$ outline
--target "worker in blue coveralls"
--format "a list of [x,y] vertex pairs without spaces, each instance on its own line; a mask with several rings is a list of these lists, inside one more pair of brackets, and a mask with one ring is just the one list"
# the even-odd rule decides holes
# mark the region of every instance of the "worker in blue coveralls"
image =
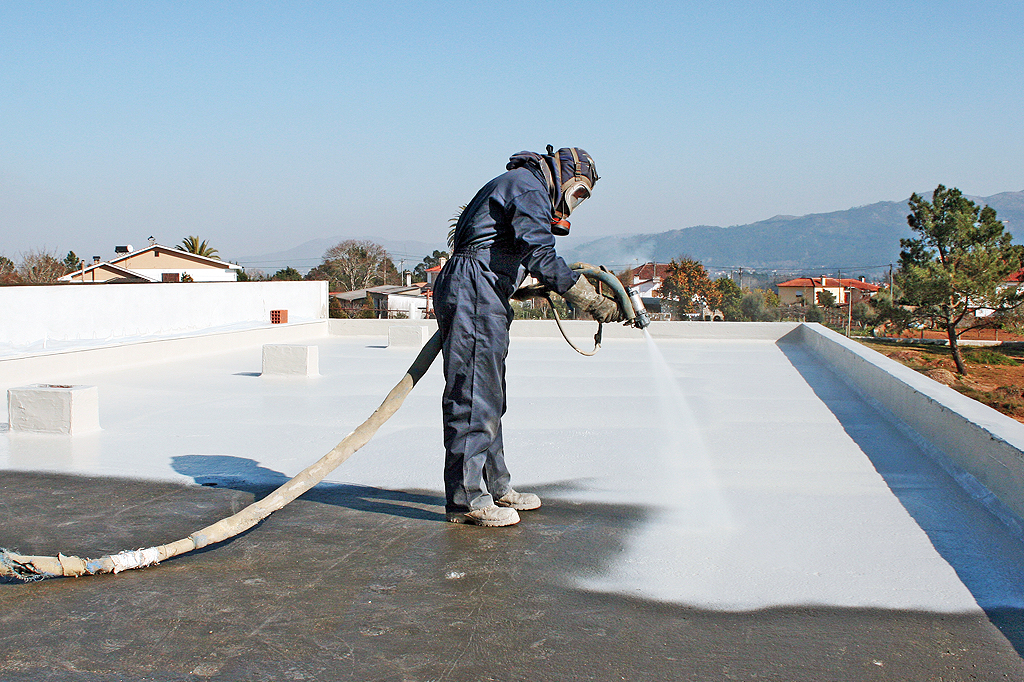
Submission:
[[509,342],[509,328],[514,316],[509,299],[516,287],[520,266],[575,307],[602,322],[620,321],[619,306],[602,295],[584,277],[571,270],[555,250],[555,236],[568,235],[570,212],[590,195],[598,178],[592,157],[580,148],[562,148],[556,152],[548,145],[546,155],[523,151],[512,156],[504,173],[483,186],[461,214],[453,233],[452,256],[440,272],[434,287],[434,305],[442,337],[442,353],[446,383],[442,399],[445,457],[446,519],[451,522],[490,526],[508,526],[519,522],[519,511],[541,507],[538,495],[514,491],[504,459],[501,422],[505,409],[505,363]]

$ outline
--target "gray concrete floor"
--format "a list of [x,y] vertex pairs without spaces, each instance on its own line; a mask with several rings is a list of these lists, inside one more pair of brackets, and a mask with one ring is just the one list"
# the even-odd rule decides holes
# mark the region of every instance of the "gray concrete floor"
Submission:
[[[419,680],[632,679],[909,680],[1024,679],[1021,574],[1023,544],[970,498],[904,433],[877,413],[800,346],[763,341],[611,340],[595,359],[578,356],[557,339],[514,339],[510,357],[506,449],[517,487],[542,493],[546,505],[510,529],[467,528],[443,523],[438,363],[392,421],[327,482],[239,538],[146,570],[80,579],[0,585],[0,680],[355,679]],[[383,339],[320,338],[321,378],[260,378],[259,349],[77,377],[100,388],[102,433],[73,439],[0,433],[2,482],[0,545],[24,553],[97,555],[175,540],[233,511],[318,458],[372,411],[411,361],[414,351],[384,348]]]

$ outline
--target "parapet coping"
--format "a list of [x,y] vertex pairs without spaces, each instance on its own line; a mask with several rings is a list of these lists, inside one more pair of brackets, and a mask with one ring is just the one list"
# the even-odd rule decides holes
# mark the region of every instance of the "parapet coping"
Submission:
[[1024,536],[1024,424],[925,376],[861,344],[818,324],[802,324],[779,340],[779,344],[798,343],[820,359],[869,403],[908,435],[970,494],[1009,526],[1020,538]]
[[[664,322],[651,322],[648,330],[653,338],[705,340],[710,339],[761,340],[775,342],[798,327],[801,323],[791,322]],[[387,337],[390,326],[424,326],[433,331],[437,329],[437,320],[367,319],[331,319],[329,323],[331,336],[370,336]],[[556,338],[561,336],[554,320],[516,320],[510,327],[511,338]],[[570,337],[585,342],[592,339],[597,330],[597,323],[591,321],[569,320],[562,322]],[[616,323],[603,325],[603,335],[604,339],[632,339],[642,341],[645,337],[640,330]]]
[[47,350],[10,357],[0,357],[0,390],[28,383],[66,381],[68,377],[90,372],[150,364],[176,358],[203,356],[246,347],[257,347],[267,343],[282,343],[328,336],[329,330],[326,319],[281,324],[262,323],[257,326],[241,329],[235,328],[194,331],[172,336],[130,339],[113,339],[94,345]]

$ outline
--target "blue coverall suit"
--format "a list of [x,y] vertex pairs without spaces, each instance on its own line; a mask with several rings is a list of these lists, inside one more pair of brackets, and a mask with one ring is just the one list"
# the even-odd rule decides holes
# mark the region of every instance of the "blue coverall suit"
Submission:
[[575,284],[578,276],[555,251],[555,238],[551,231],[552,205],[541,170],[527,166],[515,168],[486,183],[463,211],[455,229],[453,254],[439,275],[434,287],[434,305],[442,337],[442,353],[446,384],[442,400],[445,453],[446,512],[460,512],[487,507],[510,490],[510,476],[504,461],[501,422],[505,409],[505,362],[509,341],[509,328],[514,316],[509,299],[515,288],[519,265],[556,293],[563,294]]

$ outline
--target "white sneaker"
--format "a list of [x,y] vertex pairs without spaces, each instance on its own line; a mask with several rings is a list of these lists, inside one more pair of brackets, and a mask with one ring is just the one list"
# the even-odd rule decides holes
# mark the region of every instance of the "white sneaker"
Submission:
[[514,508],[504,508],[493,505],[465,512],[446,512],[447,522],[495,527],[514,525],[520,521],[519,515]]
[[511,489],[503,496],[495,500],[495,504],[501,507],[511,508],[517,510],[532,510],[541,507],[541,500],[537,495],[530,493],[520,493]]

